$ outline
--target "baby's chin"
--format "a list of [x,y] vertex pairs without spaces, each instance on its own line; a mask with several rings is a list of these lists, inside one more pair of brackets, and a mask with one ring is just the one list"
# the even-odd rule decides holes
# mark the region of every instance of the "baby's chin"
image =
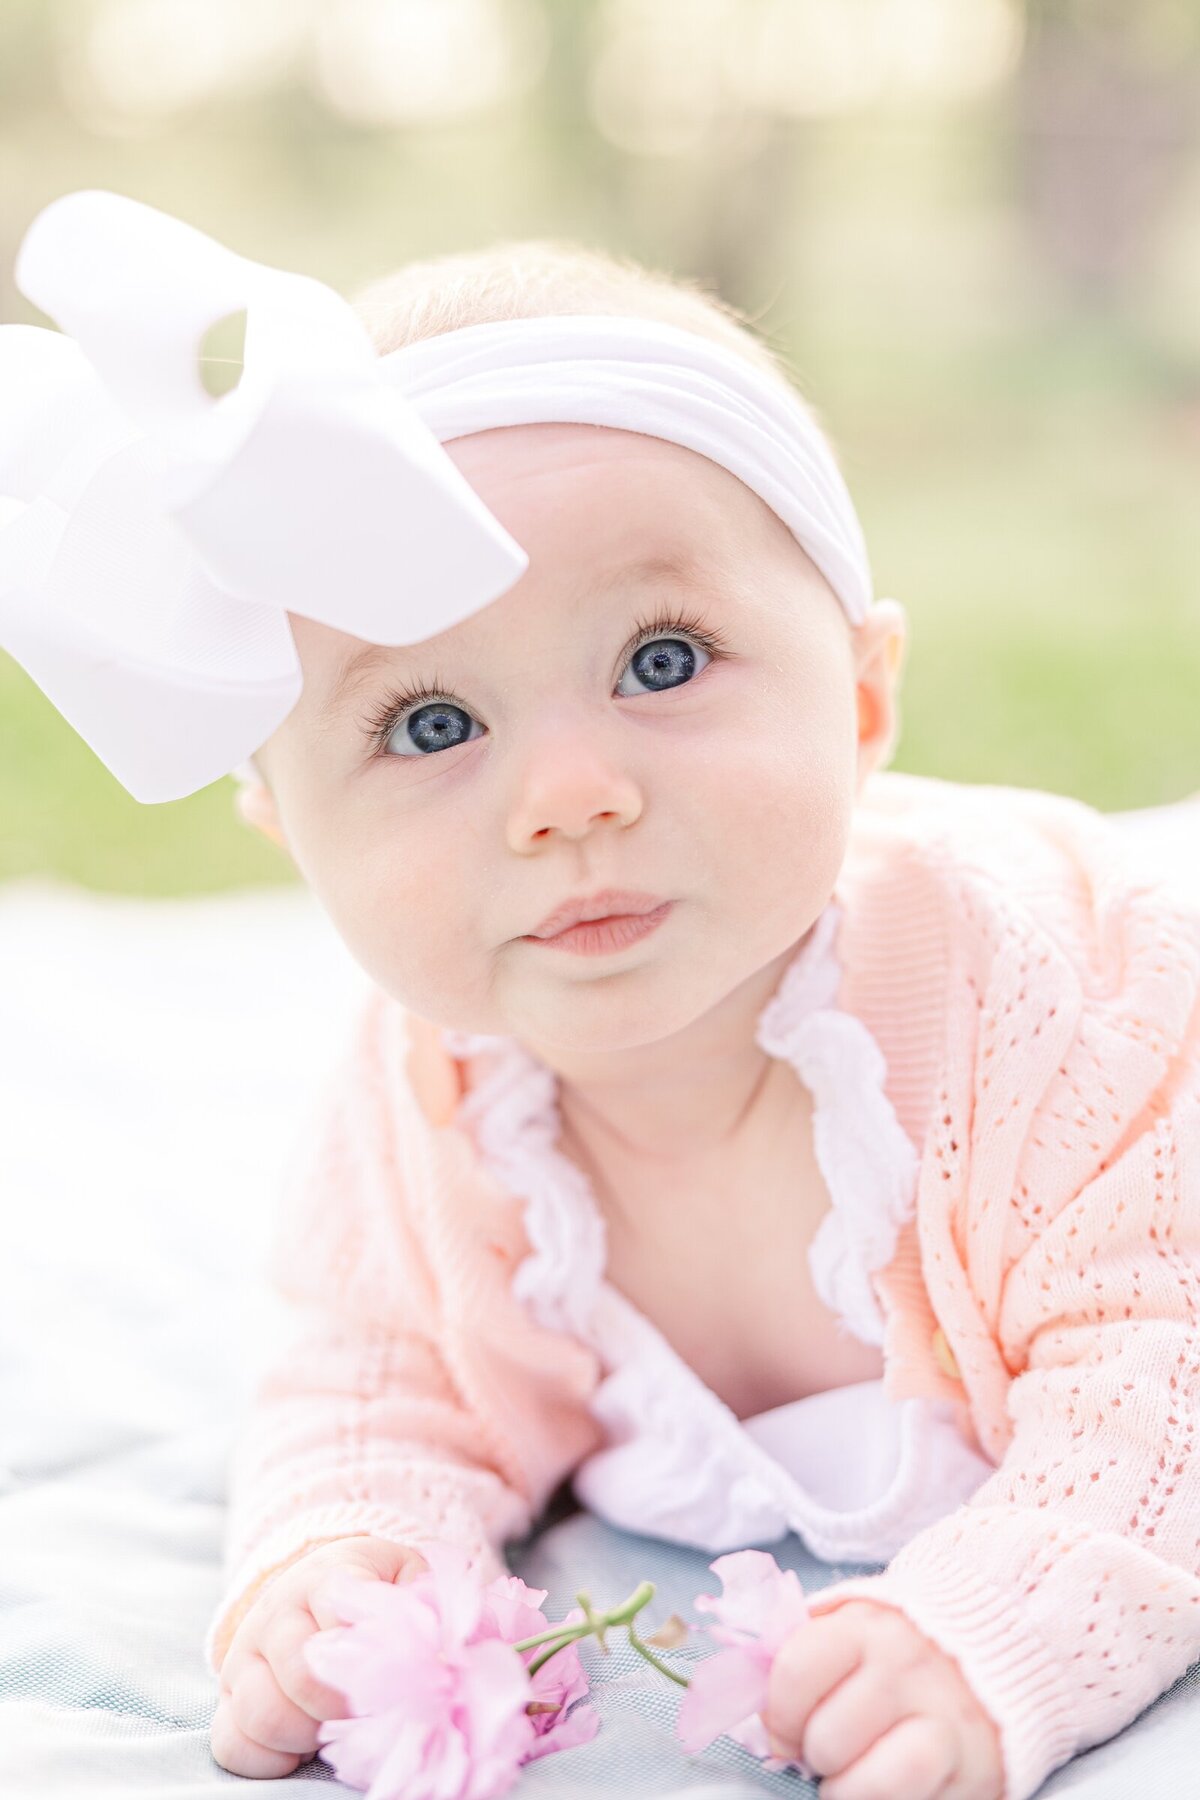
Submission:
[[667,1046],[712,1012],[727,996],[706,986],[681,984],[677,977],[639,984],[628,974],[585,983],[575,982],[555,1002],[536,1007],[526,1003],[502,1030],[552,1066],[579,1075],[605,1072],[613,1062],[637,1052]]

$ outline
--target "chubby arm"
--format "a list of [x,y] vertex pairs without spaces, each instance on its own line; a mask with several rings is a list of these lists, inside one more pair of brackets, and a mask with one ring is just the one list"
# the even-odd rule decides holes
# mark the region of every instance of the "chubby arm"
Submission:
[[315,1126],[292,1159],[267,1272],[273,1289],[296,1309],[296,1331],[260,1380],[238,1433],[230,1468],[223,1594],[206,1634],[205,1657],[215,1674],[245,1612],[268,1584],[316,1543],[365,1534],[416,1548],[438,1537],[462,1543],[498,1574],[503,1543],[526,1532],[556,1486],[590,1447],[597,1431],[584,1403],[596,1376],[593,1358],[575,1340],[536,1327],[510,1295],[512,1272],[527,1248],[517,1203],[479,1180],[473,1149],[461,1132],[431,1122],[408,1081],[403,1015],[379,994],[373,995]]
[[492,1574],[502,1572],[497,1547],[527,1530],[533,1516],[531,1492],[488,1462],[485,1435],[429,1340],[340,1317],[331,1309],[327,1320],[301,1335],[261,1382],[240,1432],[230,1472],[223,1596],[205,1637],[205,1658],[215,1674],[238,1625],[263,1588],[313,1546],[333,1539],[367,1534],[413,1548],[438,1537],[464,1543]]
[[[1006,1392],[1010,1437],[999,1465],[966,1504],[910,1541],[880,1575],[835,1584],[812,1600],[816,1617],[856,1597],[895,1607],[955,1661],[1002,1734],[1007,1800],[1027,1800],[1054,1767],[1124,1728],[1200,1656],[1200,1002],[1200,924],[1192,921],[1168,948],[1147,943],[1146,980],[1132,985],[1133,1004],[1085,1007],[1042,1105],[1032,1116],[1012,1188],[979,1177],[961,1182],[964,1202],[941,1249],[957,1242],[980,1310],[1013,1373]],[[1024,1234],[1019,1255],[986,1261],[970,1248],[996,1222],[996,1198]],[[1133,1076],[1115,1077],[1124,1043],[1148,1076],[1129,1117],[1115,1098],[1105,1120],[1097,1101],[1136,1089]],[[976,1079],[969,1149],[977,1151],[992,1129],[989,1097]],[[1090,1136],[1103,1153],[1098,1172],[1075,1181]],[[990,1289],[984,1273],[999,1259],[1005,1273]]]

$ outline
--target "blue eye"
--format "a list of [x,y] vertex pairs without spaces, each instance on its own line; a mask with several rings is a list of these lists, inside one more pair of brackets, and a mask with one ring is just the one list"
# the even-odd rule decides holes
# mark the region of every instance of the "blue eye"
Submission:
[[[375,713],[362,722],[374,754],[409,760],[421,759],[469,741],[472,716],[436,683],[430,687],[406,688],[390,693]],[[648,684],[633,693],[659,692],[686,682],[695,675],[695,644],[711,659],[724,655],[724,640],[719,632],[705,628],[694,618],[662,614],[639,628],[622,653],[622,668],[631,667],[638,681]],[[407,736],[408,750],[388,750],[394,733],[403,742]]]
[[375,754],[387,753],[388,742],[409,714],[407,729],[412,748],[408,754],[414,757],[454,747],[468,740],[469,716],[457,703],[445,697],[436,686],[431,688],[403,689],[388,696],[379,712],[363,724],[375,748]]
[[433,699],[421,705],[408,724],[408,737],[421,754],[455,747],[469,740],[471,722],[468,714],[456,704],[442,699]]
[[683,637],[659,635],[645,640],[635,650],[627,665],[634,671],[638,679],[649,684],[648,688],[639,691],[658,692],[690,680],[695,672],[695,646]]

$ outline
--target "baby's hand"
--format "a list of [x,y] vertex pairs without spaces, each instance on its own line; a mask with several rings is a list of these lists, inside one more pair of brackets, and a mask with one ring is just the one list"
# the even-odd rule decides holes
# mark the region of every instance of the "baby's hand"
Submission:
[[281,1573],[254,1601],[234,1634],[219,1671],[220,1697],[212,1723],[210,1745],[214,1761],[234,1774],[258,1778],[284,1777],[318,1753],[317,1730],[321,1720],[346,1717],[346,1696],[320,1682],[309,1669],[301,1648],[316,1632],[345,1622],[316,1597],[334,1568],[368,1580],[401,1581],[427,1567],[421,1554],[381,1538],[362,1535],[318,1545]]
[[998,1729],[968,1686],[956,1662],[921,1633],[902,1612],[877,1602],[856,1600],[807,1621],[784,1642],[772,1665],[765,1722],[775,1754],[804,1762],[820,1781],[821,1800],[1002,1800],[1003,1770]]

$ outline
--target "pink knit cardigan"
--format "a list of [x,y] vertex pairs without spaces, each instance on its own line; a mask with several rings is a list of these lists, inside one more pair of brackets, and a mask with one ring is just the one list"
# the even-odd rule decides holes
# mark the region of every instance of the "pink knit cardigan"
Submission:
[[[1114,826],[1082,803],[1036,791],[961,785],[883,771],[866,782],[840,880],[839,1005],[865,1022],[887,1061],[887,1096],[920,1155],[916,1207],[889,1266],[871,1277],[885,1315],[885,1392],[955,1400],[966,1433],[996,1467],[967,1503],[913,1537],[880,1574],[837,1582],[813,1598],[816,1615],[855,1597],[892,1605],[953,1656],[1001,1731],[1008,1800],[1026,1800],[1059,1763],[1120,1731],[1200,1655],[1200,908],[1140,867],[1138,854]],[[224,1594],[205,1641],[214,1673],[245,1610],[267,1582],[316,1542],[366,1532],[414,1544],[451,1535],[497,1568],[504,1543],[528,1530],[554,1489],[602,1440],[587,1403],[603,1371],[581,1340],[538,1325],[512,1293],[513,1272],[530,1250],[519,1200],[498,1185],[453,1117],[467,1078],[435,1027],[373,990],[324,1112],[293,1162],[269,1271],[279,1290],[306,1311],[294,1346],[260,1383],[233,1458]]]

